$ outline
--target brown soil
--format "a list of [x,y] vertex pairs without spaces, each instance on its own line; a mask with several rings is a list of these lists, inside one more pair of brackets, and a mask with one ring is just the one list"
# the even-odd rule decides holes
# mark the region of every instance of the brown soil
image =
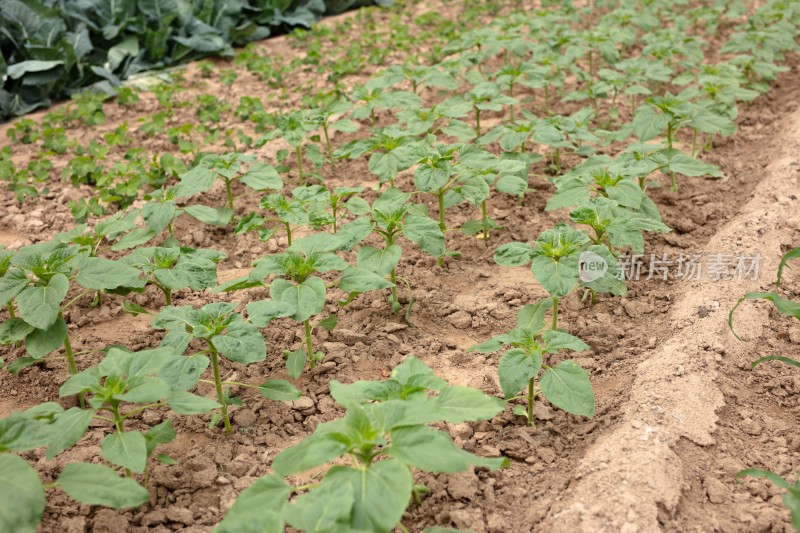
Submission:
[[[448,426],[457,445],[480,455],[509,456],[512,465],[496,472],[480,469],[455,475],[416,475],[432,489],[419,508],[409,507],[403,522],[413,532],[434,525],[484,532],[533,531],[659,531],[790,532],[789,511],[780,503],[780,490],[762,480],[733,481],[741,468],[768,468],[788,478],[800,471],[800,374],[785,365],[768,363],[751,370],[750,362],[764,355],[800,356],[800,326],[775,314],[767,303],[743,303],[734,320],[742,343],[727,329],[728,311],[745,292],[769,290],[781,255],[800,242],[800,74],[795,56],[771,92],[740,111],[738,133],[719,142],[705,160],[721,165],[727,179],[682,178],[680,193],[668,192],[666,180],[653,196],[671,233],[647,237],[642,279],[630,282],[626,298],[603,297],[592,307],[574,297],[564,302],[561,326],[590,344],[592,351],[571,355],[590,372],[596,396],[596,414],[592,420],[569,415],[537,399],[535,429],[508,410],[491,421]],[[210,531],[244,488],[266,473],[275,454],[308,436],[318,424],[344,414],[329,395],[328,382],[384,379],[408,354],[419,357],[447,381],[501,396],[496,370],[500,354],[485,356],[466,352],[467,348],[514,326],[517,309],[546,295],[527,268],[505,269],[492,261],[495,246],[513,240],[531,240],[566,216],[566,211],[544,212],[544,207],[554,188],[543,176],[530,181],[537,190],[518,205],[516,199],[501,195],[491,199],[490,214],[506,227],[487,243],[455,232],[448,236],[448,249],[462,252],[460,259],[447,258],[444,270],[414,247],[406,247],[398,272],[412,282],[416,300],[411,318],[415,329],[390,312],[383,294],[365,294],[339,312],[339,325],[331,333],[317,332],[315,342],[328,354],[324,363],[295,382],[304,397],[292,403],[274,403],[246,390],[239,390],[246,406],[232,408],[233,434],[207,429],[210,416],[180,417],[163,408],[135,416],[131,428],[148,428],[172,416],[179,436],[163,448],[179,465],[153,467],[149,502],[137,509],[117,511],[79,504],[52,488],[40,531]],[[59,175],[71,156],[56,157],[48,194],[19,206],[8,192],[0,196],[0,243],[11,248],[45,240],[73,225],[66,203],[88,191],[61,184]],[[75,350],[99,349],[115,342],[136,350],[156,346],[162,334],[149,329],[149,318],[121,313],[122,298],[111,295],[99,311],[79,302],[66,316]],[[681,254],[762,255],[758,279],[726,281],[646,278],[651,253],[675,260]],[[256,257],[277,251],[285,242],[260,243],[252,234],[240,237],[182,216],[175,231],[184,245],[224,250],[230,258],[220,264],[220,282],[242,275]],[[45,362],[23,370],[19,375],[0,374],[0,416],[57,398],[68,371],[62,362]],[[267,362],[248,366],[223,362],[224,378],[255,383],[287,376],[281,350],[300,346],[300,327],[284,318],[264,330],[269,350]],[[161,135],[149,138],[135,130],[136,119],[156,112],[159,103],[146,93],[132,111],[107,103],[105,125],[68,131],[86,143],[128,120],[136,145],[154,154],[176,151]],[[24,454],[48,483],[69,461],[101,462],[99,442],[109,429],[99,421],[75,447],[46,462],[43,449]],[[236,104],[241,95],[264,96],[265,86],[241,68],[233,88],[204,80],[192,65],[185,76],[183,100],[207,92]],[[326,184],[353,186],[374,184],[364,158],[323,167]],[[186,290],[175,293],[175,305],[196,305],[223,300],[245,303],[268,296],[265,288],[212,296]],[[163,304],[163,295],[151,289],[133,300],[156,312]],[[287,37],[263,43],[275,56],[294,57]],[[474,208],[461,206],[447,212],[453,226],[475,216]],[[15,162],[27,161],[35,151],[30,145],[13,146]],[[222,205],[224,190],[217,187],[200,200],[207,205]],[[271,142],[253,153],[270,162],[281,145]],[[312,82],[323,88],[312,72],[298,72],[291,85]],[[175,112],[174,125],[195,120],[190,107]],[[375,69],[368,66],[362,74],[345,78],[346,86],[364,82]],[[24,354],[24,350],[2,346],[0,355],[8,362]],[[785,286],[799,293],[800,274],[787,272]],[[327,311],[336,312],[340,294],[330,290]],[[256,209],[256,198],[237,207],[237,215]],[[299,95],[291,94],[281,106],[299,106]],[[98,363],[99,356],[84,356],[81,368]],[[406,171],[397,183],[407,189],[412,175]],[[214,390],[201,384],[197,392],[211,397]],[[341,144],[354,136],[338,134],[333,143]],[[246,127],[230,114],[231,125]]]

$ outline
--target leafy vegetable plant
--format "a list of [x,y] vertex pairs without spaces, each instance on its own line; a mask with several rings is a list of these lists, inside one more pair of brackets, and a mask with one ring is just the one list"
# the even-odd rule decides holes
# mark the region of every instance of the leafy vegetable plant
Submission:
[[273,318],[290,314],[293,310],[288,306],[259,302],[247,303],[248,319],[233,311],[237,304],[221,302],[207,304],[200,309],[195,309],[191,306],[167,307],[152,319],[151,326],[156,329],[165,329],[169,331],[161,342],[161,347],[168,347],[179,353],[184,353],[192,339],[200,339],[207,348],[188,356],[180,358],[174,366],[168,367],[174,376],[171,381],[176,390],[186,390],[194,387],[202,373],[209,366],[209,355],[213,373],[213,381],[200,380],[214,385],[222,413],[213,415],[210,427],[215,427],[222,419],[227,435],[232,431],[227,409],[229,404],[241,405],[241,399],[231,397],[231,386],[255,387],[266,398],[280,401],[297,399],[301,394],[285,380],[269,380],[258,386],[237,382],[228,382],[221,379],[219,356],[223,355],[232,362],[246,364],[266,360],[266,344],[258,328],[266,326]]
[[265,285],[266,278],[272,275],[283,276],[273,280],[269,285],[272,301],[283,303],[285,311],[282,315],[304,324],[305,334],[305,345],[293,351],[284,350],[289,375],[294,379],[299,378],[308,360],[312,369],[324,356],[322,352],[313,350],[312,331],[319,325],[330,331],[337,325],[337,315],[332,315],[312,325],[310,320],[324,310],[328,286],[319,274],[335,271],[342,271],[339,281],[333,284],[351,294],[351,299],[362,292],[392,287],[393,283],[386,281],[384,277],[364,268],[353,267],[333,252],[344,245],[341,236],[324,233],[318,233],[294,241],[286,253],[263,256],[253,262],[254,268],[248,276],[236,279],[217,287],[213,292],[235,290],[243,288]]
[[[299,444],[280,453],[271,464],[275,473],[261,478],[241,494],[214,533],[239,531],[255,523],[259,529],[281,531],[285,523],[304,531],[370,531],[389,533],[399,522],[412,496],[419,503],[419,495],[429,489],[413,483],[412,468],[433,472],[452,473],[466,470],[471,466],[498,468],[509,464],[506,458],[484,458],[473,455],[455,446],[447,433],[427,425],[441,420],[453,423],[491,418],[503,409],[503,402],[474,389],[448,385],[417,358],[411,357],[395,368],[389,380],[360,382],[348,386],[331,380],[331,394],[348,410],[343,418],[318,425],[314,433]],[[324,465],[340,458],[347,458],[351,464],[338,464],[327,469],[321,482],[298,486],[289,485],[282,478]],[[286,501],[294,493],[301,493],[292,504]],[[428,392],[439,392],[431,397]]]
[[[522,397],[527,399],[527,408],[517,404],[513,410],[514,414],[525,416],[530,425],[534,426],[534,398],[541,393],[554,405],[570,413],[590,417],[594,415],[594,394],[586,372],[575,361],[565,360],[551,367],[543,362],[544,354],[555,354],[562,350],[584,351],[590,348],[583,341],[561,330],[545,329],[544,312],[552,308],[556,299],[546,299],[524,306],[518,313],[518,327],[508,332],[497,336],[488,341],[471,347],[468,351],[477,351],[481,353],[493,353],[508,345],[514,347],[504,353],[500,360],[498,371],[502,390],[508,402]],[[534,385],[538,376],[541,390],[535,392]],[[527,387],[527,396],[516,396],[520,391]],[[543,368],[545,373],[539,375]]]

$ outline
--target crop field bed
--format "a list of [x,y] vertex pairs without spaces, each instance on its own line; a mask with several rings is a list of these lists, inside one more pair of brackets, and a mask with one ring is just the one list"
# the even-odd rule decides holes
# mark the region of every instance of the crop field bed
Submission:
[[[478,465],[457,473],[414,472],[414,482],[429,488],[418,506],[411,500],[399,522],[413,533],[435,526],[480,532],[538,531],[639,533],[655,531],[792,532],[791,514],[780,499],[784,491],[762,479],[734,477],[743,468],[764,468],[791,480],[800,469],[800,373],[775,361],[750,368],[759,356],[800,356],[800,325],[765,302],[743,302],[732,319],[739,341],[728,326],[729,312],[747,291],[772,291],[780,258],[800,241],[800,54],[789,50],[777,64],[787,67],[750,102],[738,102],[735,133],[711,135],[713,148],[698,151],[698,160],[718,167],[722,177],[677,175],[679,190],[670,190],[670,174],[656,171],[646,179],[658,181],[646,189],[669,232],[645,232],[639,279],[628,279],[626,295],[571,293],[558,302],[558,327],[586,343],[590,349],[546,354],[546,365],[572,360],[586,370],[594,392],[594,417],[570,414],[537,395],[532,426],[509,405],[495,417],[477,421],[435,422],[432,427],[448,432],[456,446],[480,457],[508,457],[509,466],[493,469]],[[552,148],[532,140],[527,149],[545,156],[531,163],[525,196],[493,193],[485,205],[499,227],[471,236],[456,228],[481,215],[481,204],[462,202],[447,209],[446,249],[461,255],[434,257],[406,238],[398,241],[403,251],[396,269],[399,313],[392,313],[390,289],[367,290],[342,307],[349,294],[334,285],[338,271],[319,274],[328,287],[323,311],[315,320],[337,315],[336,327],[313,329],[313,346],[325,355],[294,380],[283,352],[305,348],[303,325],[285,314],[260,329],[266,343],[266,360],[243,365],[220,356],[222,380],[255,384],[286,379],[303,395],[291,401],[272,401],[250,387],[232,386],[242,405],[229,405],[231,432],[208,426],[216,410],[198,415],[175,414],[166,404],[140,411],[127,419],[125,429],[144,432],[170,418],[178,436],[156,448],[176,464],[148,460],[148,502],[121,509],[79,503],[57,488],[46,488],[47,502],[38,532],[209,531],[220,523],[240,493],[271,472],[275,456],[311,435],[319,424],[344,417],[345,409],[331,397],[330,383],[388,379],[396,367],[414,355],[452,386],[476,388],[491,397],[506,398],[497,373],[502,353],[467,350],[515,327],[520,309],[550,296],[526,266],[503,267],[494,260],[497,247],[510,242],[534,243],[543,232],[568,219],[573,208],[545,209],[558,190],[552,181],[590,156],[564,148],[553,171]],[[510,5],[424,2],[367,8],[326,19],[310,31],[254,43],[231,60],[215,59],[161,75],[172,82],[155,91],[137,90],[138,102],[105,101],[102,122],[90,125],[80,116],[65,128],[66,138],[110,147],[101,159],[107,171],[132,148],[141,148],[147,162],[169,153],[189,168],[200,151],[219,154],[242,152],[279,169],[284,188],[255,194],[238,179],[231,183],[236,221],[258,211],[261,195],[281,192],[287,199],[300,183],[294,145],[282,138],[254,143],[266,131],[236,109],[243,97],[261,99],[265,113],[288,113],[305,107],[310,96],[338,89],[346,94],[412,56],[425,65],[457,54],[440,50],[460,34],[547,8],[524,1]],[[80,371],[99,364],[105,354],[94,352],[115,344],[136,351],[158,348],[166,332],[151,326],[153,315],[124,313],[123,301],[156,315],[165,308],[165,294],[151,284],[142,293],[103,294],[101,305],[93,306],[94,290],[63,311],[70,343]],[[21,204],[12,191],[0,193],[0,245],[11,250],[48,240],[75,227],[78,202],[98,196],[99,187],[70,178],[75,150],[46,155],[52,165]],[[218,250],[217,279],[220,284],[247,276],[258,257],[285,252],[289,244],[285,230],[263,242],[256,231],[234,233],[235,225],[214,225],[183,215],[170,226],[181,246]],[[13,373],[0,371],[0,419],[49,401],[76,408],[77,397],[58,395],[70,375],[64,359],[44,359]],[[357,194],[371,206],[389,186],[370,170],[368,153],[330,163],[323,136],[314,143],[322,150],[304,153],[303,166],[311,184],[365,189]],[[107,464],[100,445],[114,425],[95,418],[78,442],[47,461],[44,447],[19,453],[46,484],[53,483],[67,464],[78,462]],[[242,314],[246,304],[270,299],[271,274],[262,285],[223,293],[187,288],[171,291],[172,305],[201,307],[212,302],[235,302]],[[333,151],[398,122],[398,107],[378,108],[329,135]],[[695,27],[708,65],[728,59],[719,49],[761,3],[744,2],[742,15],[707,34],[708,17]],[[612,130],[634,118],[628,95],[597,99],[591,129]],[[567,71],[558,94],[547,94],[551,113],[567,117],[592,106],[589,100],[560,99],[586,85]],[[26,143],[5,136],[17,122],[0,123],[0,149],[8,145],[15,169],[41,158],[42,140]],[[402,78],[392,89],[417,93],[425,109],[470,90],[470,82],[451,92],[429,84],[418,89]],[[217,180],[206,191],[175,199],[177,205],[228,206],[225,182]],[[545,117],[543,89],[520,84],[513,89],[518,119],[523,108]],[[617,158],[637,137],[632,133],[614,142],[587,141],[599,154]],[[509,120],[507,105],[480,113],[480,130],[485,133]],[[702,279],[677,274],[679,256],[702,254]],[[472,60],[484,74],[503,69],[509,54],[500,51]],[[592,29],[612,7],[575,11],[575,27]],[[417,191],[416,164],[396,173],[392,184],[403,192]],[[731,279],[707,278],[713,254],[728,256]],[[326,468],[319,466],[286,477],[295,486],[318,482]],[[757,276],[736,276],[739,255],[761,257]],[[25,343],[0,345],[5,366],[27,356]],[[800,272],[786,269],[781,283],[788,295],[800,293]],[[438,223],[440,206],[435,195],[413,194]],[[210,367],[193,393],[216,399]],[[686,154],[694,150],[690,128],[677,133],[674,146]],[[651,256],[672,261],[667,279],[651,267]],[[294,241],[332,228],[301,227],[291,234]],[[352,266],[362,259],[355,248],[336,253]],[[481,147],[497,156],[504,151],[499,136]],[[62,104],[24,117],[38,124]],[[102,251],[101,257],[117,260],[132,253],[126,249]],[[140,209],[147,203],[142,186],[128,209]],[[161,129],[141,130],[166,108]],[[642,43],[626,45],[624,57],[641,55]],[[599,69],[583,56],[573,60],[587,72]],[[374,232],[362,244],[380,248],[384,241]],[[209,128],[170,133],[166,130],[203,123]],[[158,246],[169,234],[166,228],[145,246]],[[83,212],[90,226],[108,215]],[[439,131],[438,143],[455,143],[456,138]],[[259,57],[272,59],[260,72],[254,66]],[[136,81],[139,86],[160,82],[152,76]],[[472,110],[460,119],[476,127]],[[100,202],[111,215],[120,204]],[[66,302],[84,289],[71,286]],[[193,339],[191,354],[206,347]],[[1,307],[0,322],[9,318],[7,307]],[[613,124],[604,122],[614,104]],[[343,211],[345,224],[357,217]],[[168,175],[164,187],[179,183]],[[665,142],[662,134],[647,142]]]

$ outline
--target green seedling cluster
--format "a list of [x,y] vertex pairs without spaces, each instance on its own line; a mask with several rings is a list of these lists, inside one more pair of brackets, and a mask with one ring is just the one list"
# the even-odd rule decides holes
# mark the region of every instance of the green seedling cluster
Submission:
[[[47,242],[0,252],[0,343],[17,357],[0,364],[13,373],[46,359],[66,358],[70,375],[59,392],[78,397],[79,408],[46,403],[0,420],[0,482],[0,530],[35,531],[45,505],[41,479],[18,453],[47,446],[47,459],[75,444],[93,420],[109,430],[100,443],[104,465],[68,464],[52,484],[83,503],[120,507],[139,505],[149,498],[146,474],[157,447],[175,437],[170,420],[136,432],[125,425],[130,415],[149,409],[202,417],[232,433],[231,408],[248,400],[237,391],[256,389],[267,400],[295,401],[302,392],[288,381],[274,378],[258,385],[234,380],[230,365],[255,365],[268,359],[264,328],[303,327],[299,345],[282,346],[288,377],[302,387],[305,367],[315,368],[327,355],[314,347],[314,330],[334,330],[346,306],[364,292],[385,291],[391,311],[411,321],[415,266],[404,253],[411,243],[437,261],[436,273],[446,280],[445,264],[473,248],[460,246],[472,235],[493,246],[495,262],[508,267],[527,266],[550,297],[519,309],[517,327],[471,349],[488,355],[506,349],[497,365],[504,400],[447,384],[412,356],[382,382],[330,383],[331,396],[347,410],[343,419],[320,424],[309,438],[276,456],[271,473],[243,492],[217,530],[280,531],[286,525],[309,531],[389,531],[398,526],[410,498],[418,503],[428,489],[413,483],[412,469],[447,473],[475,466],[499,468],[506,460],[478,458],[455,447],[447,434],[429,424],[490,419],[509,404],[533,426],[536,396],[574,415],[593,417],[594,395],[588,373],[564,354],[589,349],[558,316],[561,302],[580,289],[594,303],[598,294],[627,294],[617,258],[625,252],[643,253],[647,233],[669,232],[649,192],[668,183],[675,192],[684,177],[723,177],[721,169],[702,159],[720,137],[735,133],[739,109],[760,96],[786,67],[786,54],[798,52],[798,2],[769,1],[749,14],[740,3],[706,3],[679,8],[665,1],[574,4],[549,1],[536,10],[492,1],[463,5],[453,21],[432,10],[414,18],[411,8],[380,8],[391,32],[377,22],[373,9],[293,35],[288,42],[306,54],[284,59],[253,43],[234,54],[229,44],[264,37],[273,26],[312,20],[320,8],[309,4],[284,13],[271,9],[241,21],[241,5],[168,15],[163,34],[149,26],[156,18],[152,1],[136,12],[147,47],[125,32],[126,1],[111,11],[73,7],[85,30],[65,31],[48,10],[15,1],[2,8],[0,39],[15,41],[12,61],[0,59],[0,77],[13,89],[27,87],[24,97],[0,90],[0,114],[29,110],[48,88],[63,93],[65,72],[95,76],[100,84],[116,83],[116,74],[196,56],[197,51],[235,56],[231,69],[206,62],[196,66],[204,84],[227,88],[250,76],[262,82],[266,94],[230,101],[213,94],[190,94],[189,71],[174,70],[149,89],[118,88],[112,100],[86,91],[37,120],[20,119],[7,130],[14,147],[0,147],[0,179],[21,204],[42,201],[61,181],[88,192],[69,205],[78,225]],[[161,347],[133,353],[120,346],[73,352],[68,328],[79,307],[118,304],[129,314],[151,314]],[[531,209],[531,193],[553,189],[545,209],[564,209],[561,222],[545,228],[534,242],[510,242],[517,231],[492,219],[497,193],[514,195],[523,209]],[[250,273],[218,285],[217,265],[240,251],[207,249],[190,241],[183,212],[211,227],[215,237],[260,243]],[[98,67],[78,43],[99,29],[107,37],[109,62]],[[138,117],[87,139],[85,131],[102,124],[114,105]],[[333,462],[320,481],[295,487],[284,478]],[[41,37],[48,30],[70,61],[39,57]],[[797,318],[796,305],[776,292],[746,294],[745,299],[766,298]],[[25,38],[23,14],[35,12],[49,22]],[[150,154],[139,146],[145,139],[161,142],[174,153]],[[719,27],[728,30],[726,43],[705,59]],[[135,303],[147,290],[159,297],[152,310]],[[368,80],[348,78],[372,65],[382,68]],[[217,300],[242,290],[247,305]],[[101,350],[105,357],[93,366],[79,356]],[[195,297],[206,290],[216,295],[198,306]],[[314,93],[317,78],[328,82],[327,92]],[[303,104],[298,108],[285,105],[295,92]],[[786,483],[790,507],[798,488]],[[66,162],[55,171],[55,155]]]

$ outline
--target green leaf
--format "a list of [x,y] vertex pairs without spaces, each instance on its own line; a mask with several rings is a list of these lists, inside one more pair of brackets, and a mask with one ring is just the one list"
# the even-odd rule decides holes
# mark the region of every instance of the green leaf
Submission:
[[162,202],[152,201],[147,203],[142,207],[141,216],[148,228],[155,233],[159,233],[168,226],[173,219],[175,214],[175,203],[172,199]]
[[0,325],[0,344],[9,344],[24,339],[28,334],[36,329],[20,318],[16,317],[8,319]]
[[531,245],[527,243],[512,242],[504,244],[497,248],[494,254],[494,259],[497,264],[508,267],[521,266],[525,265],[531,262],[532,256],[532,249]]
[[752,363],[751,366],[753,368],[759,364],[766,361],[777,360],[786,363],[786,364],[800,368],[800,362],[794,360],[787,357],[779,356],[766,356],[761,358],[760,358]]
[[305,348],[301,347],[296,350],[288,354],[287,363],[287,372],[292,379],[298,379],[305,367],[307,356]]
[[428,218],[415,215],[407,215],[403,225],[403,233],[405,237],[418,245],[420,249],[434,257],[438,257],[444,255],[445,251],[445,241],[444,236],[437,223]]
[[643,141],[652,139],[658,136],[667,128],[669,121],[668,117],[662,113],[658,113],[653,107],[650,107],[645,104],[637,109],[634,119],[632,123],[634,133]]
[[318,314],[323,310],[325,302],[326,290],[325,283],[321,278],[314,276],[299,285],[295,285],[283,279],[275,279],[270,286],[270,294],[273,300],[283,302],[293,306],[298,310],[290,317],[295,321],[302,322],[311,317]]
[[271,300],[260,300],[262,301],[251,302],[246,305],[246,308],[250,322],[258,328],[266,327],[273,319],[283,317],[291,316],[297,312],[296,307],[288,303]]
[[123,433],[112,433],[103,438],[101,442],[101,450],[105,459],[114,464],[131,470],[137,473],[143,473],[145,468],[147,456],[146,441],[144,435],[138,431],[127,431]]
[[216,335],[210,338],[211,342],[218,351],[227,357],[231,361],[244,364],[263,361],[266,359],[266,346],[264,338],[255,325],[245,322],[236,322],[229,325],[225,335]]
[[322,327],[326,330],[330,332],[335,328],[338,323],[338,319],[337,315],[329,315],[329,316],[312,327],[318,327],[316,326]]
[[297,497],[296,502],[284,508],[283,514],[288,524],[306,532],[330,532],[347,530],[351,512],[354,502],[354,490],[352,485],[348,483],[339,485],[325,484],[314,490]]
[[396,428],[390,431],[390,437],[391,445],[385,449],[386,453],[402,461],[408,465],[427,471],[449,473],[464,471],[471,466],[484,466],[495,469],[508,464],[508,458],[483,458],[475,456],[455,446],[448,434],[426,426],[409,426]]
[[435,418],[430,421],[442,420],[456,424],[469,420],[482,420],[489,419],[505,409],[505,404],[501,399],[488,396],[476,389],[465,387],[447,386],[435,397],[431,413]]
[[623,206],[638,209],[643,201],[644,193],[638,184],[632,180],[626,179],[622,179],[612,186],[606,187],[606,191],[611,199]]
[[26,286],[17,297],[17,302],[20,315],[27,323],[41,330],[45,330],[55,322],[60,310],[60,306],[69,289],[69,282],[65,274],[57,273],[50,280],[47,286]]
[[547,369],[540,379],[540,386],[545,397],[554,405],[570,413],[591,418],[594,414],[595,401],[592,387],[586,372],[575,361],[567,360],[559,363],[554,367]]
[[95,413],[95,410],[83,409],[73,407],[60,414],[52,426],[53,436],[49,441],[46,456],[46,460],[50,460],[62,451],[67,449],[74,445],[85,433],[88,428]]
[[281,476],[284,477],[307,470],[326,463],[342,455],[348,449],[348,445],[340,439],[338,439],[327,433],[317,433],[336,422],[320,424],[314,434],[306,438],[298,444],[279,453],[272,464],[272,469]]
[[179,391],[175,391],[166,397],[166,401],[174,412],[180,414],[202,414],[221,407],[219,403],[213,400],[187,392]]
[[272,474],[260,478],[243,491],[239,495],[221,523],[214,529],[214,533],[282,533],[284,529],[283,522],[279,515],[292,491],[292,487],[283,481],[278,475]]
[[295,387],[285,380],[279,379],[273,379],[262,383],[258,388],[262,395],[270,400],[279,401],[294,401],[301,397],[301,392]]
[[338,236],[322,232],[324,233],[316,233],[309,236],[294,240],[288,250],[292,252],[298,252],[308,257],[315,253],[332,252],[338,249],[342,245],[341,240]]
[[252,189],[259,191],[266,190],[281,190],[283,186],[283,182],[277,171],[270,165],[260,161],[254,163],[251,167],[248,172],[241,176],[240,181]]
[[577,351],[584,351],[590,349],[589,346],[578,338],[562,331],[554,330],[547,330],[542,333],[542,337],[547,347],[547,351],[550,353],[555,353],[560,349],[567,349]]
[[572,291],[579,281],[579,271],[578,267],[579,259],[577,255],[573,254],[562,258],[558,261],[554,261],[553,259],[540,255],[533,258],[532,269],[536,281],[552,296],[556,298],[563,298]]
[[499,191],[507,194],[520,195],[528,190],[528,183],[523,179],[517,176],[507,175],[500,177],[495,184],[495,188]]
[[186,391],[194,387],[197,383],[201,375],[208,367],[210,363],[209,358],[202,354],[198,354],[193,356],[187,357],[180,356],[169,359],[158,371],[158,377],[164,380],[170,387],[174,391]]
[[553,300],[549,298],[541,300],[535,304],[527,304],[518,312],[517,327],[520,329],[525,329],[535,334],[542,330],[545,326],[544,319],[544,313],[552,308],[553,304]]
[[9,532],[22,533],[35,533],[39,524],[46,504],[44,491],[38,474],[26,461],[15,455],[3,453],[0,457],[0,530]]
[[123,286],[130,287],[140,287],[144,285],[144,280],[139,278],[140,271],[133,267],[120,262],[97,257],[88,257],[82,261],[80,271],[74,280],[85,288],[100,290],[112,289]]
[[116,251],[132,248],[140,245],[152,239],[156,235],[156,231],[150,228],[137,228],[122,236],[110,249]]
[[26,351],[35,359],[39,359],[60,348],[63,344],[67,334],[67,326],[63,318],[57,318],[50,326],[45,329],[36,329],[27,335],[25,342]]
[[347,292],[363,292],[388,288],[395,286],[393,284],[380,275],[367,269],[350,266],[343,271],[339,284],[340,289]]
[[[512,398],[529,385],[529,380],[538,373],[539,368],[534,368],[533,360],[523,349],[513,349],[506,352],[501,358],[498,368],[498,372],[503,393],[506,398]],[[539,367],[541,364],[541,360],[539,360]]]
[[323,484],[342,485],[350,484],[354,490],[354,503],[351,516],[351,527],[377,533],[389,533],[401,518],[408,504],[413,482],[412,476],[408,467],[396,459],[388,459],[375,463],[366,469],[356,469],[345,466],[335,466],[330,469],[323,480]]
[[224,226],[229,223],[234,212],[228,208],[221,207],[217,208],[213,208],[202,205],[191,205],[184,208],[184,211],[191,216],[202,222],[217,226]]
[[57,481],[58,485],[71,497],[83,503],[91,505],[100,505],[117,509],[137,506],[147,501],[150,497],[149,492],[135,481],[129,478],[121,478],[110,468],[102,465],[83,463],[70,463],[65,466]]
[[401,257],[402,251],[401,246],[395,244],[387,247],[381,250],[365,245],[360,247],[357,254],[357,263],[358,267],[373,272],[382,277],[387,276],[395,268]]

